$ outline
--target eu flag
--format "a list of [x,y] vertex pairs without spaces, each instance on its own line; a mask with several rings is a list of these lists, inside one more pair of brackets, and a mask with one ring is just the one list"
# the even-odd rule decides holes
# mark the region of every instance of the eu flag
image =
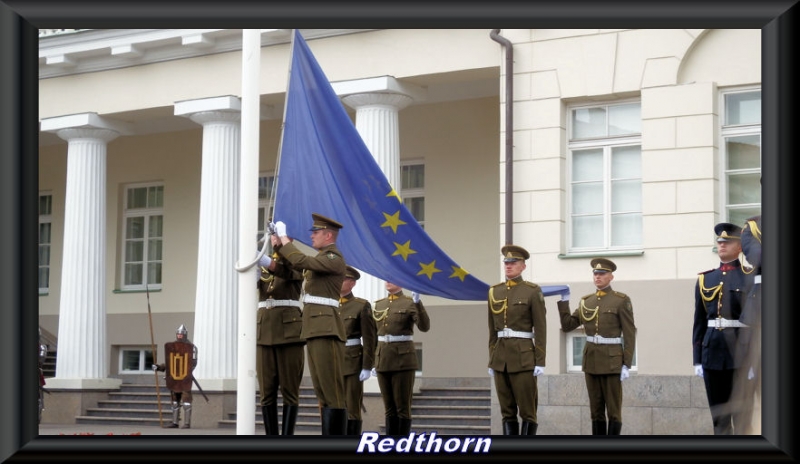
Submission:
[[278,170],[274,220],[286,223],[288,235],[310,246],[311,213],[319,213],[344,225],[338,236],[337,245],[349,265],[385,281],[389,281],[411,291],[456,300],[487,301],[489,286],[469,273],[437,246],[404,205],[396,190],[390,184],[371,154],[301,35],[295,29]]

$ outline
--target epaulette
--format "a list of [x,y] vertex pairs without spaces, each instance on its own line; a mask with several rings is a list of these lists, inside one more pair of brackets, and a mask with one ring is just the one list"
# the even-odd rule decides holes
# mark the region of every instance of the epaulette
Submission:
[[356,301],[360,303],[366,303],[369,302],[365,299],[359,297],[355,297],[350,300],[351,301]]
[[711,269],[704,271],[697,274],[700,275],[705,274],[716,270],[717,269]]
[[621,292],[615,290],[613,291],[615,295],[621,298],[627,298],[627,295]]
[[596,295],[596,292],[592,292],[592,293],[585,295],[582,297],[580,298],[583,300],[595,295]]
[[497,287],[505,287],[505,282],[501,282],[501,283],[496,284],[492,286],[492,288]]
[[539,285],[536,284],[528,281],[523,281],[522,283],[530,287],[535,288],[540,288]]

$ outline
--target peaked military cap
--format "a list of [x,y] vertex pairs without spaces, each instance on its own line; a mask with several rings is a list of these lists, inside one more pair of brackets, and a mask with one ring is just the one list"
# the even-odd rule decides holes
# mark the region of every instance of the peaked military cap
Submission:
[[360,273],[354,268],[348,265],[349,266],[346,266],[345,278],[350,278],[355,280],[359,280],[360,276]]
[[317,213],[312,213],[313,223],[311,230],[312,231],[324,229],[338,230],[344,226],[338,222],[334,220],[321,215]]
[[594,272],[614,272],[617,268],[616,264],[612,261],[608,259],[604,258],[596,258],[590,261],[591,266]]
[[734,224],[728,223],[719,223],[713,228],[717,236],[716,242],[727,242],[731,240],[740,240],[741,236],[742,228]]
[[501,250],[503,257],[503,262],[511,262],[521,260],[527,260],[530,256],[528,251],[523,248],[519,246],[513,245],[505,245]]

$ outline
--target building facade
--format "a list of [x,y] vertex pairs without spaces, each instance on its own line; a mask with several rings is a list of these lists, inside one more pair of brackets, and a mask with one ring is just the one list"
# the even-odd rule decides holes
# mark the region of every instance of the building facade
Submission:
[[[658,29],[590,30],[388,29],[380,30],[300,30],[366,142],[407,205],[435,241],[473,275],[492,285],[503,279],[500,248],[510,241],[531,251],[525,279],[541,284],[570,284],[573,305],[593,290],[589,260],[600,255],[616,261],[614,288],[631,296],[638,330],[636,360],[631,378],[625,384],[625,434],[709,434],[711,426],[702,380],[693,376],[691,342],[694,285],[697,273],[717,266],[712,227],[720,221],[740,223],[761,209],[761,31],[757,29],[714,30]],[[219,413],[236,395],[238,278],[236,264],[242,91],[242,30],[69,30],[39,34],[39,212],[40,216],[39,315],[41,327],[58,338],[58,365],[47,385],[71,397],[74,407],[50,421],[67,421],[95,395],[118,387],[129,376],[147,374],[152,356],[151,321],[156,347],[174,339],[175,328],[184,323],[200,352],[196,376],[206,391],[220,393]],[[424,296],[432,329],[415,337],[422,362],[418,385],[490,384],[486,374],[488,333],[486,301],[456,301]],[[580,360],[582,332],[561,333],[554,297],[548,297],[547,368],[540,381],[540,434],[589,434],[590,422]],[[258,228],[264,232],[277,165],[290,52],[290,30],[261,30],[260,120]],[[365,280],[354,292],[373,301],[382,296],[380,282]],[[501,430],[495,407],[493,430]]]

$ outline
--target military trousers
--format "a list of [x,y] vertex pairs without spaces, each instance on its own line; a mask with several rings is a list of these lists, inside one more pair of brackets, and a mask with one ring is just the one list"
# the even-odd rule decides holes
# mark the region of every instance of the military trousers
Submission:
[[715,435],[728,435],[733,434],[735,429],[742,430],[746,427],[742,424],[743,412],[738,408],[735,401],[731,401],[732,397],[734,375],[737,371],[733,369],[716,370],[703,368],[703,376]]
[[537,423],[538,395],[538,383],[533,371],[529,370],[515,373],[501,372],[495,371],[494,378],[498,401],[503,422],[518,422],[517,413],[522,421]]
[[343,368],[345,343],[335,337],[317,337],[306,340],[306,348],[309,369],[314,389],[321,408],[346,409]]
[[405,370],[399,371],[377,372],[377,376],[382,398],[384,404],[386,417],[396,417],[411,420],[411,409],[413,390],[416,374],[416,370]]
[[283,404],[294,405],[299,405],[299,397],[300,387],[304,371],[304,343],[293,343],[277,345],[256,345],[256,363],[260,397],[260,405],[269,406],[277,403],[277,397],[279,388],[283,399]]
[[591,374],[585,373],[585,378],[590,406],[591,421],[606,421],[606,415],[609,422],[615,422],[622,423],[622,384],[619,373],[611,374]]
[[363,382],[359,380],[359,374],[353,374],[351,375],[346,375],[344,379],[347,410],[347,416],[348,420],[362,420],[363,386]]

